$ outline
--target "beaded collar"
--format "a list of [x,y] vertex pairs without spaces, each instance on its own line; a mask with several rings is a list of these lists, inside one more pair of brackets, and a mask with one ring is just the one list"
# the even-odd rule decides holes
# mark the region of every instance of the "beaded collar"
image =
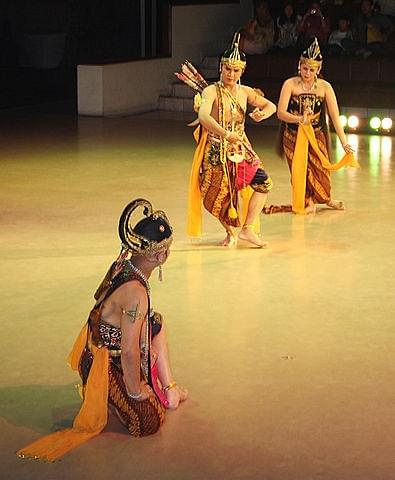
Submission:
[[132,264],[130,260],[128,260],[124,263],[126,264],[126,268],[132,270],[142,281],[147,290],[148,297],[150,297],[151,290],[149,282],[147,278],[141,270],[137,268],[134,264]]

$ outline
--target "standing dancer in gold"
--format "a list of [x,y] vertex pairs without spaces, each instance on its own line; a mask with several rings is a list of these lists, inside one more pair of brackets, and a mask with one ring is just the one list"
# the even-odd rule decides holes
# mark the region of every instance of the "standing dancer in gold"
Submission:
[[[237,237],[251,247],[261,248],[267,246],[267,242],[263,241],[254,230],[257,220],[272,186],[271,177],[262,169],[262,162],[254,151],[244,131],[244,127],[247,105],[252,105],[254,109],[249,116],[258,122],[269,117],[276,111],[275,105],[264,97],[261,91],[241,84],[240,79],[246,65],[245,55],[239,51],[237,35],[231,49],[224,53],[220,62],[220,80],[209,86],[187,61],[183,66],[183,73],[176,76],[196,89],[202,91],[200,105],[198,105],[198,117],[201,128],[195,137],[198,143],[191,173],[189,193],[188,232],[191,236],[201,235],[201,204],[220,221],[227,235],[220,245],[228,247],[237,242],[234,227],[242,227]],[[238,192],[243,196],[244,215],[241,211]]]
[[[318,77],[322,66],[322,55],[316,38],[308,49],[302,53],[299,63],[299,75],[289,78],[284,82],[280,95],[277,114],[278,118],[283,121],[280,140],[282,152],[286,158],[291,172],[292,194],[292,212],[299,214],[315,213],[317,204],[325,204],[329,207],[336,210],[344,210],[344,202],[332,199],[330,172],[346,166],[358,167],[358,163],[353,154],[354,150],[348,143],[339,116],[339,110],[335,94],[330,83]],[[328,127],[326,117],[327,110],[331,120],[345,152],[344,156],[339,162],[334,164],[330,163],[328,150],[329,144]]]

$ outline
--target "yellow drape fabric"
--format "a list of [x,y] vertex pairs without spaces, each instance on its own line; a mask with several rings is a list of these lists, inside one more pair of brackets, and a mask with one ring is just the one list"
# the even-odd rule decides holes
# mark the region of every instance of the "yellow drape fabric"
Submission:
[[329,162],[328,158],[320,149],[311,124],[300,124],[298,128],[297,136],[292,164],[291,178],[292,182],[292,209],[294,213],[301,214],[305,214],[305,194],[309,144],[311,146],[321,162],[322,166],[328,170],[334,171],[347,166],[357,168],[359,167],[358,161],[352,153],[346,153],[339,162],[333,164]]
[[200,236],[202,229],[202,204],[199,178],[201,165],[203,160],[205,147],[208,134],[207,130],[203,129],[199,140],[199,136],[201,127],[199,125],[194,131],[194,136],[195,140],[198,144],[194,155],[190,177],[189,183],[188,202],[187,231],[188,235],[193,236]]
[[[56,432],[42,438],[18,451],[16,454],[22,457],[28,457],[53,462],[71,450],[77,447],[88,440],[99,434],[107,424],[108,416],[107,404],[108,396],[108,379],[109,357],[107,348],[98,348],[92,345],[91,350],[93,356],[93,360],[85,390],[84,400],[79,412],[74,420],[72,428]],[[82,353],[85,347],[88,333],[88,325],[86,324],[82,329],[75,342],[68,359],[72,370],[78,370],[79,361]]]

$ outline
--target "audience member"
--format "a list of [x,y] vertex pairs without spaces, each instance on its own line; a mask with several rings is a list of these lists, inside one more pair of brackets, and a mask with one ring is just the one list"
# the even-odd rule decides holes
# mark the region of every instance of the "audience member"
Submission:
[[320,2],[311,2],[298,28],[299,37],[298,38],[298,44],[303,48],[311,44],[311,43],[315,37],[319,41],[320,45],[326,44],[330,29],[328,21],[324,16],[321,10]]
[[[251,55],[265,53],[272,49],[277,51],[291,49],[296,46],[302,50],[312,42],[315,36],[327,55],[336,55],[351,54],[360,55],[366,58],[373,54],[395,52],[395,0],[325,0],[317,1],[295,0],[287,0],[283,3],[267,0],[254,0],[255,15],[253,19],[249,21],[241,31],[241,47],[246,53]],[[331,33],[330,25],[338,25]],[[272,17],[271,12],[278,13],[277,17]]]
[[383,45],[386,41],[388,37],[394,30],[394,26],[388,17],[374,10],[374,4],[372,0],[362,0],[360,8],[360,13],[353,22],[352,29],[353,39],[345,39],[342,44],[347,51],[358,55],[360,54],[366,58],[373,53],[381,53],[383,49]]
[[293,4],[290,2],[286,2],[281,15],[277,17],[276,23],[277,33],[277,39],[274,46],[284,49],[295,46],[297,42],[298,34],[297,29],[299,24],[301,20],[301,16],[296,13]]
[[326,48],[326,53],[329,55],[337,55],[341,54],[346,53],[346,49],[343,45],[343,40],[348,39],[352,39],[352,33],[350,29],[350,22],[348,18],[344,15],[339,18],[338,25],[338,29],[332,31],[328,39],[328,44]]
[[255,15],[254,19],[250,20],[244,28],[240,31],[241,37],[240,44],[240,48],[245,54],[254,55],[266,53],[274,44],[274,22],[270,14],[266,1],[260,0],[256,2],[255,11]]
[[391,19],[394,24],[395,20],[395,1],[393,0],[380,0],[377,4],[380,13],[386,15]]

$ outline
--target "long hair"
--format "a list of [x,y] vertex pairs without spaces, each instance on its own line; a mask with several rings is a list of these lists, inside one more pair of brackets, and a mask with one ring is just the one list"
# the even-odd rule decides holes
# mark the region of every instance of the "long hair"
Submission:
[[[295,8],[292,2],[286,2],[284,5],[281,15],[278,18],[278,25],[281,26],[288,22],[292,24],[296,24],[297,20],[297,12],[296,14]],[[288,5],[292,6],[293,10],[293,13],[290,18],[285,15],[285,9]]]

